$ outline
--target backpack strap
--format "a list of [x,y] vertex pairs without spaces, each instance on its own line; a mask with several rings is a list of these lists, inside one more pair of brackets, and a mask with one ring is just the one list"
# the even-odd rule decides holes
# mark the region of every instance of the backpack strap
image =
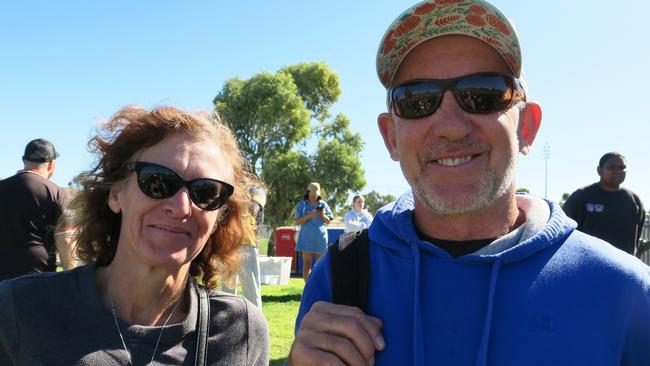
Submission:
[[333,303],[358,307],[365,312],[367,311],[368,291],[370,277],[369,246],[368,229],[342,234],[336,242],[328,247],[331,269],[332,291]]
[[209,334],[210,308],[209,298],[207,289],[193,281],[198,295],[198,313],[197,320],[198,322],[196,331],[197,335],[196,346],[195,365],[202,366],[207,364],[207,346]]

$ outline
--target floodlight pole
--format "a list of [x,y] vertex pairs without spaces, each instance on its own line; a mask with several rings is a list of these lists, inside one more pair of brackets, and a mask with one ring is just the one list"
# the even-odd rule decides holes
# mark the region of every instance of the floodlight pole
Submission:
[[543,148],[545,164],[545,198],[548,198],[548,161],[550,157],[550,145],[547,143],[545,143]]

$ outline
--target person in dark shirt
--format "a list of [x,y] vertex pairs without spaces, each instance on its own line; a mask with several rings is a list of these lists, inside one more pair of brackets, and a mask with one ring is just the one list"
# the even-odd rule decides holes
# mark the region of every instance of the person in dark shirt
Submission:
[[[14,175],[0,182],[0,222],[0,281],[28,274],[56,270],[56,254],[58,250],[64,270],[74,267],[70,249],[73,241],[70,216],[65,212],[69,198],[65,191],[49,180],[55,172],[55,160],[59,155],[50,141],[43,139],[34,139],[27,144],[23,158],[24,167]],[[63,214],[62,225],[56,226]]]
[[563,209],[569,217],[577,222],[579,230],[607,241],[618,248],[632,255],[639,255],[638,246],[646,215],[643,205],[638,195],[631,191],[621,186],[626,176],[626,162],[624,156],[616,152],[609,152],[601,157],[597,170],[600,181],[577,190],[566,200]]

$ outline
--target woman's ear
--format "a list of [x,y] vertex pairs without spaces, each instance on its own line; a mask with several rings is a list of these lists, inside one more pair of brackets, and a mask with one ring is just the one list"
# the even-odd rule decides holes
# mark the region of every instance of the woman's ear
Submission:
[[521,154],[527,155],[535,139],[537,133],[541,124],[542,114],[541,106],[535,102],[527,102],[525,107],[521,111],[519,115],[518,135],[519,141],[519,150]]
[[116,214],[120,213],[121,211],[120,199],[118,190],[114,188],[111,188],[108,199],[108,205],[111,210],[112,211]]

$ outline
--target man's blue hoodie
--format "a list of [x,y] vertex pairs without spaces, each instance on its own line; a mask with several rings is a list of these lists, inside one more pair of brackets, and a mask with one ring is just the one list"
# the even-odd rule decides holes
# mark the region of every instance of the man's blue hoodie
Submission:
[[[413,198],[410,192],[378,212],[369,232],[371,273],[367,313],[383,321],[382,333],[387,347],[375,355],[376,365],[591,365],[650,365],[650,268],[640,261],[605,242],[575,230],[576,224],[564,214],[557,204],[532,197],[517,196],[518,207],[528,217],[523,227],[477,252],[457,258],[451,257],[446,251],[418,238],[413,223]],[[316,300],[331,301],[330,263],[327,254],[317,265],[305,288],[296,325],[296,331],[302,318]],[[530,225],[534,220],[542,225]]]

